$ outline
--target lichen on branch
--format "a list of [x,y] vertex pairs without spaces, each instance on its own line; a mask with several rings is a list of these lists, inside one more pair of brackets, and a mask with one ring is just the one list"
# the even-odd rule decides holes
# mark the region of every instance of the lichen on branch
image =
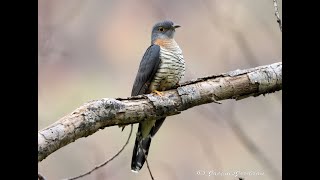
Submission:
[[271,93],[282,89],[282,62],[272,64],[243,70],[237,70],[226,73],[204,77],[182,83],[179,87],[167,91],[163,91],[163,96],[152,94],[148,94],[125,98],[105,98],[98,100],[93,100],[86,103],[53,124],[43,129],[38,132],[38,163],[52,153],[66,145],[80,138],[89,136],[99,130],[109,126],[132,124],[151,119],[175,115],[192,107],[228,99],[234,99],[238,100],[252,96],[254,97],[262,94]]

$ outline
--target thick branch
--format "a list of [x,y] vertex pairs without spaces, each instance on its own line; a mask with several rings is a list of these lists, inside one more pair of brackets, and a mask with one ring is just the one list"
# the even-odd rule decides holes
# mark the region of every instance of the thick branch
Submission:
[[277,19],[277,21],[279,25],[281,32],[282,30],[282,25],[279,13],[278,9],[277,0],[273,0],[274,4],[275,11],[275,15]]
[[68,115],[62,118],[48,127],[43,129],[38,132],[38,160],[39,162],[55,151],[79,138],[88,136],[96,132],[100,129],[110,126],[136,123],[147,120],[178,114],[183,111],[198,105],[214,102],[227,99],[234,99],[239,100],[251,96],[257,96],[262,94],[271,93],[282,89],[282,62],[269,65],[243,70],[237,70],[226,73],[201,78],[191,81],[185,82],[175,89],[164,91],[163,97],[153,94],[149,94],[126,98],[106,98],[99,100],[94,100],[84,104]]

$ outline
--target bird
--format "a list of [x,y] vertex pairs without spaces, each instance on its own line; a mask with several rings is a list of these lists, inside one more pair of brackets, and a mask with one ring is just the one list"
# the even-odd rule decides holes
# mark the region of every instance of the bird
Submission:
[[[161,96],[164,94],[160,91],[168,90],[177,86],[180,80],[184,77],[185,69],[185,62],[182,53],[182,51],[174,39],[175,32],[177,28],[181,27],[180,25],[176,24],[169,20],[165,20],[155,24],[152,29],[151,38],[151,44],[147,49],[142,58],[132,89],[131,96],[154,93]],[[131,164],[131,171],[138,173],[144,164],[148,154],[152,138],[158,131],[166,117],[157,119],[140,122],[139,124],[134,147]]]

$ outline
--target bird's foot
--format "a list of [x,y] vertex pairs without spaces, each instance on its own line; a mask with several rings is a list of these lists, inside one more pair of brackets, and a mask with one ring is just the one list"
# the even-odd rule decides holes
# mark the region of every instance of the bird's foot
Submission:
[[152,92],[160,96],[163,96],[164,94],[162,92],[156,90],[152,91]]
[[177,88],[181,86],[178,81],[175,86],[175,88]]

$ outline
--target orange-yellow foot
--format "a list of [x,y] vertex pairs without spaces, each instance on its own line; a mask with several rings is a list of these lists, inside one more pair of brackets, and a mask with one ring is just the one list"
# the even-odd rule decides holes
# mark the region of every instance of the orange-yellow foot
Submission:
[[155,90],[152,91],[152,92],[160,96],[163,96],[164,94],[162,92]]

